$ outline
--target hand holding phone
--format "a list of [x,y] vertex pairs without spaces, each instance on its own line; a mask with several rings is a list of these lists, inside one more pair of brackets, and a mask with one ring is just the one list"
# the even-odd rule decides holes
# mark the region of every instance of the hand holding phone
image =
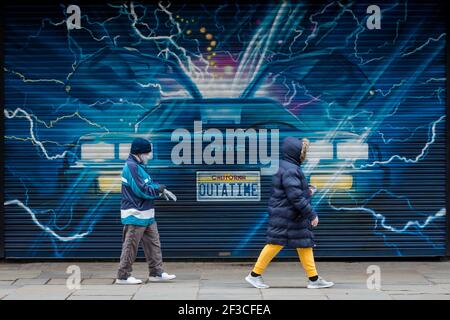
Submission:
[[317,226],[319,222],[319,220],[317,216],[315,219],[311,221],[311,225],[314,227],[318,227]]
[[311,194],[311,196],[315,194],[317,190],[317,188],[315,186],[311,185],[309,185],[309,189]]
[[170,200],[177,201],[177,197],[173,193],[166,189],[165,188],[163,194],[166,200]]

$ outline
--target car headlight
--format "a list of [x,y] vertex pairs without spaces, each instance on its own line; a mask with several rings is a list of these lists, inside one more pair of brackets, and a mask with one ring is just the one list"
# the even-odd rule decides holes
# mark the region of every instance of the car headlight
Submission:
[[122,143],[120,144],[119,145],[119,159],[124,160],[126,160],[128,158],[131,148],[131,144],[129,143]]
[[368,144],[366,143],[351,142],[347,142],[345,143],[338,143],[337,146],[337,158],[340,159],[351,160],[364,159],[368,159]]
[[317,141],[319,142],[312,142],[309,147],[308,152],[308,159],[312,160],[333,159],[333,144],[324,142]]
[[114,150],[116,145],[107,143],[100,142],[102,143],[85,143],[81,145],[81,159],[86,160],[94,160],[98,161],[114,159],[115,157]]

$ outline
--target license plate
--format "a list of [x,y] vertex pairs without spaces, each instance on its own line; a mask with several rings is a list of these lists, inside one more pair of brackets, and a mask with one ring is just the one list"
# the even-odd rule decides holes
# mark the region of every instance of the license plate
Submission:
[[260,201],[260,171],[198,171],[196,183],[197,187],[197,201]]

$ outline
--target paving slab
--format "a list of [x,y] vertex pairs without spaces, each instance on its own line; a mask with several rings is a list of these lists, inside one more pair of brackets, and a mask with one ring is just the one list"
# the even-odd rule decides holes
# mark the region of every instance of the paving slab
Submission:
[[[264,279],[272,288],[264,290],[255,289],[243,280],[255,263],[247,262],[165,262],[165,270],[178,276],[173,282],[159,283],[146,282],[136,286],[123,286],[114,284],[118,262],[66,262],[0,263],[0,299],[133,299],[169,299],[174,300],[197,299],[231,300],[250,299],[292,299],[297,300],[334,299],[450,299],[450,261],[375,261],[353,262],[319,261],[317,264],[320,274],[325,278],[335,282],[335,286],[329,289],[313,290],[306,289],[307,279],[298,261],[273,261],[264,274]],[[68,275],[65,270],[72,265],[80,266],[82,280],[80,290],[69,290],[66,286]],[[381,272],[381,291],[369,290],[366,283],[368,277],[367,268],[372,265],[379,265]],[[146,262],[140,261],[133,265],[133,276],[146,281],[148,276],[148,268]]]
[[31,285],[44,285],[51,279],[47,278],[22,278],[18,279],[12,284],[20,286]]
[[37,285],[30,285],[21,287],[14,290],[7,294],[2,300],[65,300],[69,295],[73,292],[64,286],[59,286]]
[[132,298],[132,296],[114,295],[106,296],[108,295],[102,296],[93,296],[89,295],[85,296],[72,295],[68,297],[67,300],[131,300]]
[[128,295],[132,295],[136,293],[139,289],[141,285],[85,285],[81,284],[79,289],[75,290],[72,295],[93,296],[97,296]]
[[66,285],[67,281],[67,278],[52,278],[45,284],[48,285]]
[[41,272],[40,270],[31,271],[27,271],[7,270],[5,271],[0,271],[0,280],[13,280],[29,278],[34,278],[38,277]]
[[336,294],[330,293],[326,294],[329,300],[393,300],[393,299],[390,295],[383,293],[374,293],[360,294],[362,293],[357,294],[350,292],[346,293],[344,293]]
[[450,300],[450,295],[446,295],[428,294],[418,294],[414,295],[391,295],[392,299],[395,300]]
[[89,279],[85,279],[80,283],[83,284],[89,285],[106,284],[104,285],[108,284],[109,285],[114,284],[115,279],[113,278],[87,278]]

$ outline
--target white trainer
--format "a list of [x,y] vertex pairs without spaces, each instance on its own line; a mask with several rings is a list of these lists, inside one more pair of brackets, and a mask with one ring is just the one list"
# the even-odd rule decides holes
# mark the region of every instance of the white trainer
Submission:
[[265,284],[263,280],[262,276],[253,277],[250,273],[245,279],[246,281],[254,287],[260,289],[265,289],[269,288],[269,285]]
[[131,276],[126,279],[127,280],[116,279],[115,283],[117,284],[124,285],[135,285],[142,284],[142,280],[137,279]]
[[176,275],[172,275],[165,272],[164,272],[159,276],[150,276],[148,280],[151,282],[168,281],[172,280],[176,278]]
[[307,286],[308,289],[315,289],[328,288],[334,286],[334,283],[326,280],[320,277],[315,281],[309,281],[308,285]]

